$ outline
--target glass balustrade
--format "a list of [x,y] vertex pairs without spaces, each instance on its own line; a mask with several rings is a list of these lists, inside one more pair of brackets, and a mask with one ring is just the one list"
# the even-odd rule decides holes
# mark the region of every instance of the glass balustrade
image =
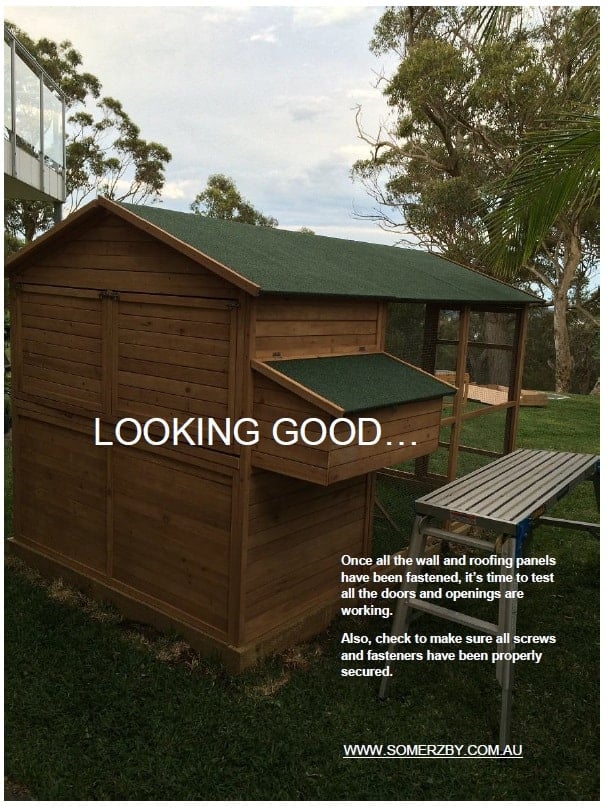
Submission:
[[62,92],[36,61],[5,27],[4,56],[4,127],[5,149],[5,191],[8,178],[21,182],[56,199],[65,199],[65,104]]

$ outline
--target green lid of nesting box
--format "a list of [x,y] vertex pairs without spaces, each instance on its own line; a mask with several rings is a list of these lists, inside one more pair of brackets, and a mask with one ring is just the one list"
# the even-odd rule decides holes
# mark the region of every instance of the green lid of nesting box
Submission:
[[428,374],[384,353],[368,354],[271,361],[264,363],[271,368],[340,407],[346,414],[407,403],[440,398],[447,395],[454,395],[456,389]]

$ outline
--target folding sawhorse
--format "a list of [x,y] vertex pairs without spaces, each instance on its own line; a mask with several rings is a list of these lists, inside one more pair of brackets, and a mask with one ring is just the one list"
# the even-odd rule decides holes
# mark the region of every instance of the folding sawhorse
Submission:
[[[415,517],[408,554],[413,562],[404,569],[416,574],[421,566],[416,561],[424,554],[425,537],[429,536],[493,554],[511,562],[501,562],[501,571],[513,573],[513,581],[500,583],[499,613],[497,625],[416,597],[400,599],[396,607],[391,634],[397,636],[407,628],[415,610],[441,617],[486,634],[510,639],[496,644],[497,652],[514,652],[513,638],[516,629],[517,599],[509,596],[508,591],[516,591],[516,559],[522,556],[524,542],[537,524],[550,524],[556,527],[587,531],[599,535],[599,525],[544,516],[547,510],[582,481],[592,479],[598,508],[600,460],[598,456],[539,450],[517,450],[415,501]],[[509,660],[496,663],[496,675],[502,689],[502,700],[499,745],[509,744],[513,677],[513,662]],[[498,543],[431,526],[432,520],[457,522],[488,529],[498,535]],[[388,684],[388,676],[383,676],[378,697],[385,700]],[[418,592],[418,585],[408,583],[407,590]]]

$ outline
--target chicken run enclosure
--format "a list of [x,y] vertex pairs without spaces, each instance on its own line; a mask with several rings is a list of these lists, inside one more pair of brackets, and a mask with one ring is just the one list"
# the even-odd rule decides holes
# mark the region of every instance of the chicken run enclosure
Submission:
[[[181,632],[198,650],[217,652],[232,671],[239,671],[266,654],[312,635],[327,625],[339,607],[341,555],[370,556],[373,518],[393,520],[374,484],[378,473],[403,489],[433,487],[515,447],[527,309],[540,302],[530,295],[429,253],[213,220],[194,215],[97,199],[10,258],[14,496],[15,530],[10,547],[36,567],[70,580],[113,602],[129,617]],[[211,441],[195,441],[196,430],[178,430],[169,441],[162,425],[189,421],[218,427]],[[486,404],[471,400],[471,387],[501,385],[501,401]],[[273,430],[283,418],[298,426],[293,442]],[[467,436],[481,419],[492,420],[492,429],[472,431],[486,439],[478,446]],[[148,422],[147,442],[136,431]],[[124,425],[123,442],[117,439],[117,423]],[[406,537],[410,525],[398,525]]]

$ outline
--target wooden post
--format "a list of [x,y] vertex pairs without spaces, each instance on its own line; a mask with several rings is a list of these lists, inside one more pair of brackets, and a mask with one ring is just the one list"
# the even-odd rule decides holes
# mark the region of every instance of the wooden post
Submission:
[[[245,622],[246,576],[249,530],[249,503],[252,468],[251,461],[251,446],[243,446],[240,451],[238,471],[234,475],[233,480],[229,574],[228,621],[228,636],[231,643],[237,647],[244,642]],[[256,313],[256,303],[243,293],[239,296],[239,306],[233,315],[231,327],[231,344],[234,348],[234,397],[233,418],[251,417],[253,405],[253,383],[250,362],[254,349]]]
[[447,474],[448,482],[455,479],[457,471],[460,438],[461,418],[464,404],[463,389],[465,380],[467,355],[469,335],[470,307],[463,307],[459,313],[459,340],[457,348],[455,384],[457,388],[457,392],[453,399],[453,407],[452,414],[454,418],[451,428]]
[[506,416],[503,452],[507,454],[515,449],[523,371],[524,367],[525,347],[528,316],[528,305],[516,311],[516,321],[514,333],[514,341],[512,354],[511,373],[508,395],[508,401],[516,403],[507,409]]
[[[420,363],[420,367],[427,372],[434,374],[435,370],[440,313],[440,307],[427,302],[425,313],[424,329]],[[428,473],[429,461],[429,454],[415,459],[415,478],[425,477]]]

